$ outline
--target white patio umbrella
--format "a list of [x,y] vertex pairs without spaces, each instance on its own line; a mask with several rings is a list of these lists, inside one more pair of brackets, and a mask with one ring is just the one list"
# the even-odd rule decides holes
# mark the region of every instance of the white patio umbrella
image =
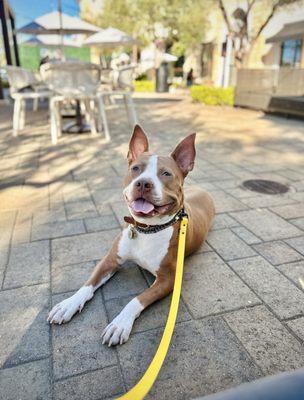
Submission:
[[37,35],[41,35],[48,34],[46,35],[55,34],[59,35],[68,34],[89,34],[94,32],[98,32],[100,28],[94,25],[82,20],[79,18],[70,16],[66,14],[62,13],[58,11],[54,11],[43,15],[35,19],[31,22],[18,29],[16,33],[21,33]]
[[[64,35],[75,34],[89,34],[94,32],[98,32],[100,28],[84,21],[79,18],[70,16],[61,12],[62,9],[61,4],[61,0],[58,0],[58,11],[50,12],[39,17],[16,31],[18,33],[37,35],[57,35],[59,39],[58,47],[60,47],[62,60],[64,60],[64,50],[65,42]],[[77,121],[81,118],[80,112],[79,101],[77,101],[77,110],[76,112],[78,117]],[[77,129],[82,130],[81,124],[77,122]],[[56,46],[55,42],[52,46]]]
[[62,45],[72,47],[81,47],[81,42],[79,38],[63,37],[63,38],[59,35],[48,35],[44,34],[46,35],[38,35],[34,37],[34,36],[23,42],[21,43],[33,46],[39,45],[47,47],[57,47]]
[[139,41],[134,38],[126,33],[120,30],[115,28],[109,27],[109,28],[102,30],[88,37],[83,43],[84,45],[93,46],[110,47],[128,45],[132,45],[139,44]]

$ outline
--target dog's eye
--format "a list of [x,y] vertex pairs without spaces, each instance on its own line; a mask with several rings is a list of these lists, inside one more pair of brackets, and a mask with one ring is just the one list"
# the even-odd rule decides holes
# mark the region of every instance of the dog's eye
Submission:
[[134,166],[130,169],[134,172],[138,172],[140,170],[139,166],[136,165]]
[[172,176],[172,174],[170,172],[166,171],[165,170],[162,174],[162,175],[167,176]]

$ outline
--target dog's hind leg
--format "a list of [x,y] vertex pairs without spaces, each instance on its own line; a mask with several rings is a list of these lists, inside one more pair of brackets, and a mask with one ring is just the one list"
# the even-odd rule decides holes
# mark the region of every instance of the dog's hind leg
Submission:
[[88,281],[72,296],[55,305],[50,312],[47,320],[51,323],[55,323],[59,324],[70,321],[74,314],[81,311],[87,301],[89,301],[94,296],[94,292],[111,278],[117,270],[120,264],[120,260],[118,254],[118,244],[120,239],[119,235],[114,242],[111,249],[108,253],[95,267]]

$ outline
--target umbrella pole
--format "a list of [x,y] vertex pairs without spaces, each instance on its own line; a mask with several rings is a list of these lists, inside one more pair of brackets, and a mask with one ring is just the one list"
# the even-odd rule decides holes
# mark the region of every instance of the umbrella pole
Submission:
[[59,26],[60,42],[61,54],[61,58],[64,62],[65,58],[64,51],[63,32],[63,28],[62,13],[62,0],[58,0],[58,4],[59,20]]

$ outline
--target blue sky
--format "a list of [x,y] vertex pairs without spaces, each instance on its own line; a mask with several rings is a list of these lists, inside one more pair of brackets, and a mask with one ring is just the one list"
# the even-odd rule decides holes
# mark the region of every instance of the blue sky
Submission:
[[[58,4],[58,0],[9,0],[9,3],[15,14],[16,20],[16,26],[20,27],[28,23],[39,16],[49,12],[57,10]],[[79,6],[77,0],[62,0],[62,9],[64,13],[71,15],[79,15]]]

